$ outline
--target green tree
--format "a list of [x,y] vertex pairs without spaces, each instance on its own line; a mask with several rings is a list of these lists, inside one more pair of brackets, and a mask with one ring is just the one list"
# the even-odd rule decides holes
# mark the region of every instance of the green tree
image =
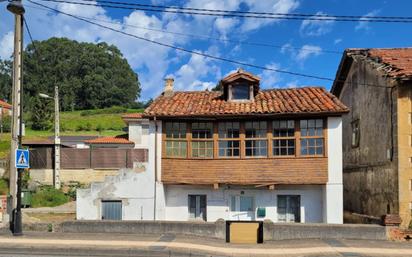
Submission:
[[11,96],[11,92],[12,82],[11,73],[12,65],[11,61],[5,60],[0,60],[0,99],[5,100],[10,103]]
[[30,118],[31,128],[34,130],[47,130],[52,128],[53,124],[53,117],[54,113],[53,108],[51,101],[49,101],[42,99],[37,96],[32,99],[31,103],[32,107],[30,114]]
[[132,69],[117,47],[103,42],[98,44],[88,43],[82,43],[64,38],[51,38],[44,41],[35,41],[35,45],[29,44],[26,49],[24,59],[24,79],[25,107],[29,112],[38,103],[37,94],[42,93],[53,95],[55,85],[59,86],[60,106],[62,111],[78,110],[110,107],[115,105],[120,106],[127,106],[135,101],[140,95],[140,84],[136,73]]

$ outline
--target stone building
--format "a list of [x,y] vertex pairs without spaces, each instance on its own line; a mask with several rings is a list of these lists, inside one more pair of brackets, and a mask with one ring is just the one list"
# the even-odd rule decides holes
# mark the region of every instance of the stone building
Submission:
[[408,226],[411,219],[412,197],[412,129],[411,122],[412,104],[411,100],[412,92],[412,48],[393,48],[389,49],[347,49],[344,53],[337,72],[335,81],[331,90],[352,112],[343,116],[343,160],[344,206],[346,210],[355,213],[378,217],[385,214],[399,214],[402,220],[402,227]]

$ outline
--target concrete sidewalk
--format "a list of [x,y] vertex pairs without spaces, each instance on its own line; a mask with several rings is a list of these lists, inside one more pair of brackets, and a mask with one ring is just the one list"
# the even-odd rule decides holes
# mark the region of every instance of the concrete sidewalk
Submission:
[[51,249],[55,250],[62,249],[65,251],[84,249],[115,250],[125,250],[129,251],[139,249],[156,252],[164,250],[171,251],[175,251],[189,255],[230,256],[306,256],[310,255],[323,256],[340,256],[350,254],[350,256],[412,256],[412,244],[407,242],[372,241],[366,240],[293,240],[275,241],[259,245],[255,244],[252,245],[230,244],[225,243],[220,240],[214,240],[189,237],[176,237],[173,235],[151,236],[147,236],[115,234],[79,234],[57,233],[41,233],[27,232],[23,237],[14,237],[9,234],[0,234],[0,254],[2,249],[32,248]]

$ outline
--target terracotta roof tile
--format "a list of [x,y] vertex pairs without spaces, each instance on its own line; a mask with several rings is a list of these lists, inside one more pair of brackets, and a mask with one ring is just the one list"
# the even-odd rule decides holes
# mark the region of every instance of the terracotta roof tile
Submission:
[[348,112],[348,108],[340,102],[337,98],[321,87],[304,87],[300,88],[262,90],[256,95],[254,101],[239,102],[231,101],[227,101],[223,99],[221,92],[205,91],[179,92],[174,92],[173,96],[169,97],[161,95],[145,110],[142,117],[150,117],[154,116],[163,117],[177,117],[195,117],[221,115],[233,116],[238,115],[279,114],[306,114],[321,113],[336,114]]
[[393,68],[387,72],[390,76],[397,77],[412,77],[412,48],[394,48],[392,49],[373,49],[369,50],[369,56],[373,58],[378,58],[380,63],[384,63],[391,66]]
[[0,100],[0,106],[7,109],[12,109],[12,105],[11,105],[8,103],[2,100]]
[[130,113],[122,115],[122,118],[125,119],[140,119],[144,116],[143,115],[142,113]]
[[85,143],[90,144],[135,144],[131,141],[130,141],[123,137],[100,137],[98,138],[89,140],[85,140]]

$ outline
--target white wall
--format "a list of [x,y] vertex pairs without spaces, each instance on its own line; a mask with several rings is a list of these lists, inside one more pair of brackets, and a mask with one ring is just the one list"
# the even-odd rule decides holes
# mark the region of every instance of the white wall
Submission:
[[328,140],[327,144],[328,150],[328,181],[323,190],[324,194],[325,209],[324,210],[324,221],[328,223],[339,224],[343,224],[343,196],[342,173],[343,168],[342,163],[342,117],[328,117]]
[[166,197],[166,214],[165,219],[170,220],[185,221],[189,219],[188,210],[188,194],[203,194],[207,195],[207,221],[215,221],[220,218],[227,219],[234,219],[230,215],[230,197],[233,195],[239,195],[243,190],[245,196],[255,196],[255,207],[266,207],[266,217],[262,218],[255,218],[258,220],[270,219],[277,222],[277,195],[301,195],[301,222],[312,223],[322,222],[323,218],[322,213],[322,186],[279,186],[272,190],[264,189],[242,188],[231,189],[227,188],[222,188],[215,190],[210,186],[187,186],[169,185],[165,187]]
[[77,219],[82,220],[101,220],[101,200],[122,200],[122,220],[153,220],[153,191],[154,186],[151,177],[147,171],[137,172],[131,169],[122,169],[117,176],[107,176],[104,182],[96,182],[91,184],[90,188],[77,190],[77,198],[76,207]]

